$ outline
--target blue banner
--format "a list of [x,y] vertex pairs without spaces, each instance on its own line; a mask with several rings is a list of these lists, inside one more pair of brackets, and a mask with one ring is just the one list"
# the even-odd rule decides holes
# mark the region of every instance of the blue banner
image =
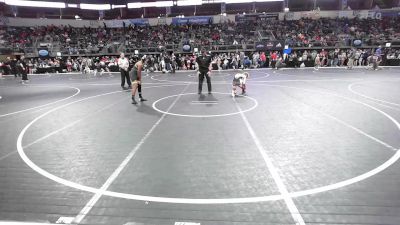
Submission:
[[194,17],[178,18],[172,18],[172,24],[176,25],[191,24],[212,24],[213,22],[213,17],[209,16],[198,16]]
[[394,11],[382,11],[381,13],[382,17],[396,17],[400,16],[400,10],[396,10]]
[[385,17],[396,17],[400,16],[400,11],[398,10],[388,10],[383,11],[377,10],[379,11],[368,11],[368,15],[367,18],[376,19],[381,19]]
[[147,19],[131,19],[130,18],[129,23],[136,26],[148,26],[149,24],[149,20]]
[[257,51],[261,51],[266,50],[270,51],[271,50],[283,50],[285,46],[285,42],[283,40],[281,41],[266,41],[256,42],[256,43],[255,47]]

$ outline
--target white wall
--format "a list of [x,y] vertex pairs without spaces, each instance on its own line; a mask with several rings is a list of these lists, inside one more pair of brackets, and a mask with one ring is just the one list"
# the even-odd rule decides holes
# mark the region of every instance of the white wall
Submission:
[[303,12],[296,12],[280,13],[279,18],[281,21],[286,15],[286,19],[289,20],[298,20],[304,18],[318,19],[321,18],[334,18],[338,17],[338,12],[340,11],[307,11]]
[[235,21],[235,15],[230,14],[225,16],[219,15],[217,15],[213,16],[213,23],[215,24],[231,21]]

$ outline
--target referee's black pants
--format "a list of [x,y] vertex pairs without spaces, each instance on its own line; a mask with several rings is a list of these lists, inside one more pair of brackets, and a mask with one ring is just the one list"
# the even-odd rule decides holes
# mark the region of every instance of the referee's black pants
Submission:
[[120,70],[121,74],[121,87],[124,87],[125,85],[125,79],[126,79],[128,86],[131,87],[131,80],[129,74],[129,72],[122,69]]
[[23,70],[21,72],[22,76],[22,80],[25,81],[29,80],[28,79],[27,71]]
[[199,78],[198,91],[199,95],[202,91],[202,89],[204,78],[204,76],[207,80],[208,93],[209,92],[210,94],[212,90],[211,87],[211,79],[209,75],[207,74],[208,72],[209,71],[203,72],[200,71]]

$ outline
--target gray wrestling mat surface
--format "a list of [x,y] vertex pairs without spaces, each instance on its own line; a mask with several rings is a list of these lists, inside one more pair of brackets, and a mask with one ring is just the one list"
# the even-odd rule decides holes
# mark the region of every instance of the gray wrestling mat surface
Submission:
[[[129,225],[255,225],[278,224],[359,224],[400,225],[400,151],[400,68],[385,68],[378,71],[337,69],[249,70],[248,95],[233,99],[230,95],[232,79],[235,71],[212,72],[213,95],[198,95],[195,72],[178,72],[174,74],[151,73],[144,77],[143,94],[149,101],[132,106],[129,92],[121,91],[119,74],[105,74],[101,77],[73,74],[52,74],[30,77],[31,81],[24,86],[11,76],[0,80],[0,220],[42,223]],[[202,92],[208,93],[205,83]]]

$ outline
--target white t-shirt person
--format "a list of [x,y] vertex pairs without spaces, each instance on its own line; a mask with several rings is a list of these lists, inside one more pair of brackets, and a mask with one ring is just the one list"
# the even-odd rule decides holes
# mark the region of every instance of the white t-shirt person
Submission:
[[119,68],[123,70],[128,71],[129,67],[129,60],[122,55],[118,60],[118,64]]

